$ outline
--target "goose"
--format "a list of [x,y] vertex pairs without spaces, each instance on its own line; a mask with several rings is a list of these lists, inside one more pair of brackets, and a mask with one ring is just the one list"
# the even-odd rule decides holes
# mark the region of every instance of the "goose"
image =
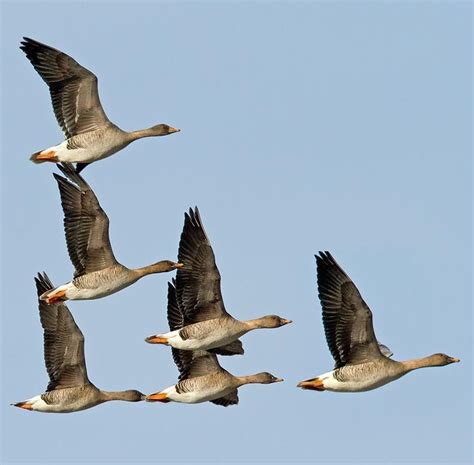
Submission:
[[50,305],[60,300],[80,300],[95,299],[110,295],[134,283],[144,276],[154,273],[168,272],[183,266],[170,260],[163,260],[148,266],[136,269],[130,269],[117,262],[112,251],[109,236],[109,220],[106,214],[102,209],[93,191],[81,175],[74,170],[72,164],[65,163],[56,165],[66,177],[54,173],[54,177],[58,183],[64,215],[64,226],[68,252],[75,271],[73,280],[54,289],[46,291],[39,297]]
[[24,37],[20,47],[37,72],[49,87],[53,108],[57,121],[65,136],[65,141],[59,144],[33,154],[30,159],[35,163],[54,162],[63,161],[77,163],[77,171],[79,172],[92,162],[105,158],[121,150],[135,140],[147,137],[167,135],[181,131],[166,124],[159,124],[149,128],[130,132],[124,131],[110,121],[104,111],[99,98],[97,77],[90,71],[82,66],[71,57],[60,51],[30,38]]
[[352,392],[361,392],[375,389],[393,381],[416,369],[427,367],[444,366],[461,360],[441,353],[434,354],[424,358],[402,361],[393,360],[383,353],[374,333],[371,310],[363,299],[356,286],[328,251],[316,254],[319,297],[322,305],[324,329],[328,346],[335,361],[335,369],[311,379],[300,382],[297,387],[319,391]]
[[145,339],[148,343],[168,345],[177,349],[186,350],[206,350],[222,355],[243,354],[244,350],[241,342],[238,338],[252,330],[262,328],[277,328],[292,322],[276,315],[270,315],[247,321],[240,321],[232,317],[225,309],[220,287],[220,274],[216,264],[212,247],[204,229],[198,208],[185,213],[184,227],[181,235],[178,254],[178,261],[184,265],[178,270],[175,283],[179,309],[183,314],[182,326],[174,325],[170,332],[150,336]]
[[[39,310],[41,323],[44,331],[44,357],[46,367],[50,380],[45,393],[36,396],[29,399],[12,405],[27,410],[56,413],[68,413],[87,409],[108,401],[117,400],[135,402],[145,400],[145,395],[136,390],[116,391],[102,391],[92,384],[87,375],[84,353],[84,337],[67,306],[63,303],[57,303],[49,306],[39,299]],[[39,274],[35,279],[38,296],[54,287],[46,274]]]
[[[208,401],[225,407],[238,404],[238,388],[246,384],[256,383],[261,384],[269,384],[284,381],[267,372],[246,376],[234,376],[220,366],[216,354],[200,350],[194,351],[186,351],[172,348],[172,355],[180,373],[178,383],[159,392],[146,396],[146,400],[150,402],[161,402],[200,403]],[[180,326],[185,316],[180,312],[177,301],[177,293],[175,287],[170,285],[168,289],[168,314],[171,326]]]

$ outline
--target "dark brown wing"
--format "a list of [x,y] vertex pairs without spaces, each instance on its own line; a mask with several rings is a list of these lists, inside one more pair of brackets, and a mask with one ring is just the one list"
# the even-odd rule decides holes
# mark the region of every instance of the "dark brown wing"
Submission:
[[211,349],[208,349],[208,351],[215,354],[228,356],[233,355],[239,354],[240,355],[244,354],[244,351],[242,342],[238,339],[236,340],[223,346]]
[[[177,330],[183,328],[183,316],[178,306],[176,298],[176,290],[174,280],[172,283],[168,281],[168,296],[167,315],[169,326],[171,331]],[[193,352],[172,348],[172,357],[180,373],[179,378],[180,381],[188,377],[188,370],[191,363],[192,362]]]
[[236,405],[239,403],[238,390],[236,389],[224,397],[223,397],[209,401],[217,405],[223,406],[226,407],[232,405]]
[[228,316],[223,303],[220,286],[220,274],[215,262],[215,257],[210,243],[203,228],[197,206],[194,211],[190,208],[189,213],[185,213],[185,222],[179,245],[178,260],[184,266],[178,270],[176,279],[177,299],[184,316],[185,325],[201,321]]
[[55,178],[58,183],[64,215],[64,224],[67,246],[70,258],[75,268],[75,278],[91,272],[101,270],[117,263],[112,250],[109,238],[109,220],[106,214],[102,209],[93,191],[83,178],[76,172],[70,162],[57,165],[67,179],[54,173]]
[[225,371],[219,364],[217,356],[206,351],[199,350],[197,351],[192,351],[192,360],[188,368],[188,373],[185,379],[195,378],[212,374],[221,371]]
[[[47,389],[49,391],[72,387],[82,386],[90,383],[87,374],[84,355],[84,338],[82,332],[76,324],[72,315],[64,303],[47,304],[38,298],[41,323],[44,331],[44,356],[46,367],[50,380]],[[54,288],[46,273],[39,274],[35,279],[38,297],[45,292]]]
[[49,87],[54,113],[59,124],[67,138],[83,133],[95,130],[106,126],[111,125],[102,107],[98,94],[97,77],[91,72],[82,66],[69,56],[58,50],[29,38],[24,37],[20,47],[39,74]]
[[371,310],[362,298],[358,290],[350,278],[337,263],[329,252],[321,252],[316,257],[317,267],[319,296],[323,311],[323,320],[326,338],[331,353],[336,363],[336,368],[349,364],[357,364],[376,359],[382,356],[374,333]]

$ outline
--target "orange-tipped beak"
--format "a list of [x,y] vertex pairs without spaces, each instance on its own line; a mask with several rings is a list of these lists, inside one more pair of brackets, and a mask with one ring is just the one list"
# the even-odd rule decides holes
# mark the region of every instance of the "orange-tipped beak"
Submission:
[[311,390],[324,391],[325,390],[323,381],[321,379],[317,378],[313,378],[308,380],[302,381],[296,386],[305,389]]
[[163,344],[168,345],[168,339],[166,338],[159,337],[154,335],[146,338],[145,341],[151,344]]
[[157,393],[151,394],[147,396],[146,397],[146,401],[154,402],[155,401],[166,403],[171,401],[170,400],[167,395],[166,393],[159,392]]
[[169,129],[169,133],[172,133],[178,132],[182,131],[178,128],[170,127]]
[[13,406],[28,410],[32,410],[32,404],[28,402],[19,402],[11,405],[13,405]]

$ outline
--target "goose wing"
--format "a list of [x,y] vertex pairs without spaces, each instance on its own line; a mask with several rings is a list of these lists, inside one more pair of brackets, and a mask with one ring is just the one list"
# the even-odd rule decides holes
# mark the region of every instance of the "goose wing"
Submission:
[[187,379],[197,378],[202,376],[206,376],[218,372],[225,371],[219,364],[217,356],[206,351],[201,350],[191,351],[192,355],[192,359],[190,364],[188,368],[188,372]]
[[[173,331],[181,329],[184,324],[184,318],[178,306],[176,292],[175,281],[173,278],[173,282],[168,282],[168,293],[167,316],[170,330]],[[194,352],[177,349],[172,347],[171,350],[173,359],[180,373],[179,378],[180,381],[188,377],[188,371],[192,361],[193,353]]]
[[[181,392],[201,391],[210,382],[208,375],[216,374],[224,371],[217,361],[217,356],[208,352],[200,350],[195,351],[188,351],[191,355],[187,361],[187,365],[179,377],[179,381],[176,386],[176,391]],[[179,350],[181,353],[186,351]]]
[[109,237],[109,219],[101,207],[96,196],[85,180],[76,172],[70,162],[57,165],[66,178],[57,174],[53,174],[58,184],[64,216],[64,226],[68,251],[75,270],[75,277],[106,268],[117,263],[112,250]]
[[190,209],[189,213],[185,213],[185,221],[179,244],[178,261],[185,265],[178,270],[176,279],[177,299],[184,316],[185,324],[229,316],[225,309],[220,287],[221,277],[215,262],[215,258],[212,247],[203,227],[198,208],[196,206],[194,210]]
[[[191,383],[199,381],[192,378],[197,378],[219,372],[227,372],[219,364],[217,355],[202,351],[193,351],[193,358],[188,371],[188,377],[179,383],[185,387],[189,383]],[[226,407],[230,405],[235,405],[239,403],[238,390],[235,389],[228,394],[222,397],[209,401],[215,404]]]
[[[74,320],[72,315],[64,303],[58,303],[49,305],[38,299],[41,323],[44,331],[44,356],[46,367],[50,380],[46,391],[86,385],[90,384],[87,374],[84,353],[84,336]],[[54,288],[46,273],[39,274],[35,279],[38,297],[45,292]]]
[[372,317],[372,312],[361,296],[357,288],[350,278],[337,263],[329,252],[321,252],[316,257],[319,295],[323,312],[323,321],[327,343],[331,353],[336,363],[336,368],[349,364],[357,364],[383,357],[374,333]]
[[99,98],[97,78],[92,72],[83,67],[72,58],[64,53],[58,50],[29,38],[24,37],[20,47],[36,70],[49,87],[54,112],[59,125],[67,138],[111,125],[103,109]]
[[237,405],[239,402],[238,391],[236,388],[235,390],[223,397],[212,400],[210,402],[214,403],[214,404],[226,407],[232,405]]

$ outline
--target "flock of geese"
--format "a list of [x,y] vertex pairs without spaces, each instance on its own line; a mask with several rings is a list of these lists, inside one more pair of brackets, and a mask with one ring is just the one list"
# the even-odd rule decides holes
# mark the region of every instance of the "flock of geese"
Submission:
[[[222,407],[239,403],[238,388],[249,383],[269,384],[284,381],[267,372],[246,376],[234,376],[219,365],[218,355],[229,356],[244,353],[241,337],[250,331],[263,328],[277,328],[288,324],[292,321],[273,314],[246,321],[235,319],[224,306],[220,283],[221,279],[211,244],[207,236],[197,207],[186,213],[178,251],[178,261],[162,260],[142,268],[130,269],[116,261],[109,239],[109,220],[93,191],[80,173],[88,164],[109,156],[141,137],[169,135],[180,130],[163,124],[132,132],[123,131],[108,119],[100,103],[96,76],[63,52],[26,37],[20,47],[49,88],[55,116],[66,137],[64,142],[33,154],[31,158],[35,163],[54,162],[63,175],[53,174],[58,184],[64,216],[64,227],[68,252],[74,268],[73,280],[56,288],[44,272],[35,277],[41,323],[44,331],[44,357],[49,380],[46,392],[14,405],[27,410],[61,413],[83,410],[111,400],[196,403],[209,401]],[[173,359],[179,371],[178,382],[172,386],[149,395],[133,390],[111,392],[98,389],[88,378],[84,353],[84,337],[64,301],[103,298],[132,284],[145,275],[175,271],[177,276],[168,283],[167,316],[170,330],[145,338],[148,343],[170,346]],[[447,365],[460,360],[440,353],[419,359],[398,362],[392,359],[390,350],[378,342],[373,329],[372,313],[353,282],[328,252],[320,252],[316,257],[318,288],[326,340],[335,362],[334,370],[298,383],[300,388],[320,391],[355,392],[372,390],[395,380],[417,368]]]

